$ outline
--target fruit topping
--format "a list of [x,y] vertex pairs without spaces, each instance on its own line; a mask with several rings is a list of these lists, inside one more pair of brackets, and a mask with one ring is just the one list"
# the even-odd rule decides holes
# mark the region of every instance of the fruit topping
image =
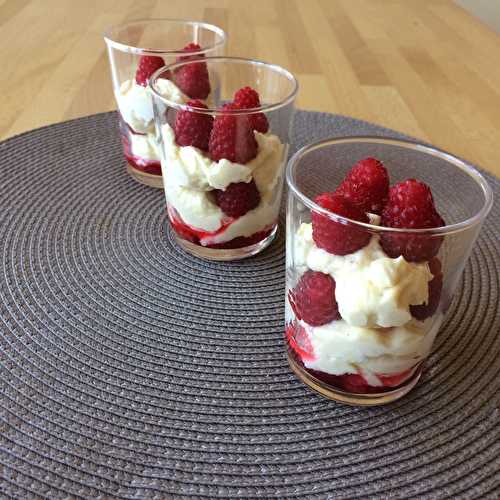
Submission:
[[335,281],[330,275],[319,272],[308,270],[302,276],[294,289],[289,291],[289,301],[296,315],[297,319],[302,320],[313,326],[319,326],[341,318],[339,313],[335,295]]
[[[355,252],[368,244],[372,235],[367,231],[346,222],[335,221],[327,216],[313,211],[312,214],[312,220],[313,238],[316,245],[330,253],[338,255],[345,255]],[[370,223],[366,213],[353,205],[346,199],[334,193],[323,193],[315,198],[315,203],[332,213],[354,220],[366,223]]]

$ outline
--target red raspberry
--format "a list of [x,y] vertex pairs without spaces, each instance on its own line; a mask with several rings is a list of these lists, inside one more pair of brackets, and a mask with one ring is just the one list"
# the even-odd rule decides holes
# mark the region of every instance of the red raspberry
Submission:
[[244,215],[249,211],[257,207],[260,202],[260,194],[254,181],[248,183],[242,182],[229,184],[225,190],[214,190],[214,192],[216,203],[226,215],[236,218]]
[[434,257],[429,263],[429,267],[431,272],[434,276],[432,280],[428,284],[428,299],[427,303],[416,305],[410,305],[410,312],[414,318],[420,321],[423,321],[433,315],[437,311],[440,301],[443,283],[443,276],[441,270],[441,264],[438,258]]
[[370,157],[362,160],[355,164],[335,192],[345,198],[352,204],[356,206],[365,212],[380,214],[386,202],[389,189],[389,177],[387,171],[383,165],[379,160]]
[[[185,46],[182,50],[182,51],[187,53],[200,51],[201,50],[201,46],[193,42],[191,42]],[[176,61],[178,62],[180,61],[191,60],[197,58],[203,58],[205,54],[200,54],[202,55],[195,55],[197,56],[190,55],[186,55],[177,57]]]
[[264,113],[258,113],[249,115],[248,116],[252,129],[260,133],[264,134],[268,132],[269,128],[269,124],[267,118]]
[[[387,227],[411,229],[420,229],[442,227],[445,223],[436,210],[430,188],[425,184],[414,179],[410,179],[390,187],[388,201],[382,212],[381,225]],[[437,254],[442,243],[442,237],[433,237],[426,235],[393,234],[382,234],[380,242],[385,252],[390,258],[395,258],[401,255],[409,262],[415,262],[428,261]]]
[[[209,153],[212,160],[218,161],[224,158],[234,163],[245,164],[257,156],[258,150],[258,145],[249,121],[247,115],[220,115],[215,118],[209,142]],[[236,109],[234,104],[229,103],[223,106],[223,110],[227,110]]]
[[148,80],[153,73],[161,67],[165,66],[165,62],[161,57],[155,56],[141,56],[136,72],[135,79],[136,83],[142,86],[147,86]]
[[289,292],[288,298],[297,318],[313,326],[319,326],[341,318],[339,313],[335,295],[335,281],[330,275],[319,272],[308,270],[302,276],[294,289]]
[[431,273],[435,276],[439,274],[442,274],[442,268],[440,260],[436,257],[433,257],[428,263],[429,269]]
[[[205,55],[179,56],[176,61],[188,61],[201,59],[199,63],[195,63],[187,64],[175,70],[174,81],[181,91],[189,97],[195,99],[206,99],[211,91],[208,70],[206,63],[202,61]],[[200,46],[191,42],[182,50],[188,53],[200,50]]]
[[[318,247],[323,249],[330,253],[338,255],[344,255],[352,253],[364,247],[369,243],[371,236],[369,232],[363,229],[335,221],[322,214],[312,211],[312,217],[313,239]],[[315,198],[315,202],[322,207],[333,213],[361,222],[368,223],[369,219],[363,211],[351,204],[344,198],[334,193],[323,193]]]
[[[240,109],[247,109],[256,108],[261,107],[259,95],[253,88],[247,86],[237,91],[234,96],[234,105]],[[263,112],[249,115],[250,122],[253,129],[261,133],[266,133],[269,129],[269,124],[267,118]]]
[[246,109],[256,108],[260,107],[260,100],[258,92],[252,88],[247,86],[240,89],[235,93],[234,98],[234,102],[239,108]]
[[[174,128],[176,141],[179,146],[193,146],[208,152],[208,145],[213,122],[212,115],[197,113],[193,111],[184,110],[177,113]],[[187,105],[194,107],[207,109],[206,105],[202,102],[198,100],[189,100]]]

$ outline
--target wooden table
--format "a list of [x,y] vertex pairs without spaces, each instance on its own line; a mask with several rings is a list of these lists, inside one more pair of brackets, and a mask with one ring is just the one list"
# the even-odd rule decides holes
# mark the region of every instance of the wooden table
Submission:
[[379,123],[421,138],[475,162],[500,176],[500,37],[450,0],[49,0],[0,0],[0,93],[1,97],[0,138],[5,138],[36,127],[115,108],[102,32],[107,26],[136,18],[175,17],[209,21],[222,27],[230,36],[227,53],[271,61],[287,67],[298,77],[301,86],[298,107],[339,113]]

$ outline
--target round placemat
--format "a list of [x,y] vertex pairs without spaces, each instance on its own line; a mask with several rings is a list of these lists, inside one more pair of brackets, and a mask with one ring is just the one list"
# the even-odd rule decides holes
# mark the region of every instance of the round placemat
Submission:
[[[165,221],[163,192],[137,184],[126,175],[113,113],[106,113],[36,130],[0,143],[0,253],[2,258],[0,295],[1,345],[0,491],[8,498],[177,498],[185,496],[238,498],[295,497],[320,498],[498,498],[500,344],[499,241],[500,202],[495,204],[465,270],[459,294],[449,312],[420,385],[407,396],[388,406],[373,408],[348,407],[321,398],[302,385],[289,371],[282,342],[284,315],[284,230],[268,250],[253,259],[229,263],[206,262],[189,256],[176,245]],[[297,112],[293,148],[328,136],[363,134],[401,136],[395,132],[349,118],[321,113]],[[500,180],[486,175],[496,194],[500,199]]]

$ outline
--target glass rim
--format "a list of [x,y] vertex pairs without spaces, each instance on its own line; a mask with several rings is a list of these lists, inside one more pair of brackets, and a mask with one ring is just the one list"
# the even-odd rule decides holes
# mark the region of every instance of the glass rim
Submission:
[[118,41],[111,36],[111,32],[118,28],[124,28],[135,24],[144,23],[165,23],[171,25],[186,25],[202,27],[219,35],[222,39],[215,43],[202,48],[198,51],[189,52],[190,55],[198,55],[213,51],[223,45],[227,42],[228,37],[224,30],[212,24],[200,21],[195,21],[173,18],[154,18],[150,19],[138,19],[115,25],[109,27],[103,32],[103,37],[107,45],[127,53],[142,55],[154,54],[159,55],[163,54],[168,55],[184,55],[187,53],[181,49],[172,49],[150,48],[139,47],[123,43]]
[[[366,135],[368,136],[348,136],[328,138],[302,147],[289,160],[286,169],[286,181],[289,188],[301,201],[305,205],[314,211],[322,214],[335,221],[367,229],[371,232],[379,233],[383,232],[388,233],[438,235],[450,234],[462,231],[482,222],[487,216],[493,205],[493,191],[483,176],[476,168],[466,161],[459,158],[452,154],[438,148],[420,143],[415,141]],[[357,142],[369,142],[397,146],[418,151],[443,159],[459,168],[471,177],[481,188],[485,199],[481,209],[471,217],[459,222],[435,228],[411,229],[386,227],[358,221],[333,213],[318,205],[301,191],[294,182],[292,171],[295,167],[306,154],[328,145],[356,143]]]
[[[201,59],[182,61],[175,62],[164,66],[155,71],[148,80],[148,86],[153,94],[169,107],[179,110],[196,111],[196,113],[212,115],[247,115],[272,111],[285,106],[294,100],[298,92],[299,85],[297,80],[291,72],[279,65],[255,59],[241,57],[225,56],[212,56]],[[186,65],[201,62],[230,62],[240,64],[247,64],[264,67],[272,70],[280,74],[289,80],[292,84],[292,90],[285,98],[275,103],[262,105],[256,108],[225,110],[218,108],[204,108],[194,107],[184,103],[178,103],[170,100],[161,95],[159,91],[155,88],[155,84],[162,74],[168,71],[172,71]],[[182,55],[187,55],[184,51]]]

